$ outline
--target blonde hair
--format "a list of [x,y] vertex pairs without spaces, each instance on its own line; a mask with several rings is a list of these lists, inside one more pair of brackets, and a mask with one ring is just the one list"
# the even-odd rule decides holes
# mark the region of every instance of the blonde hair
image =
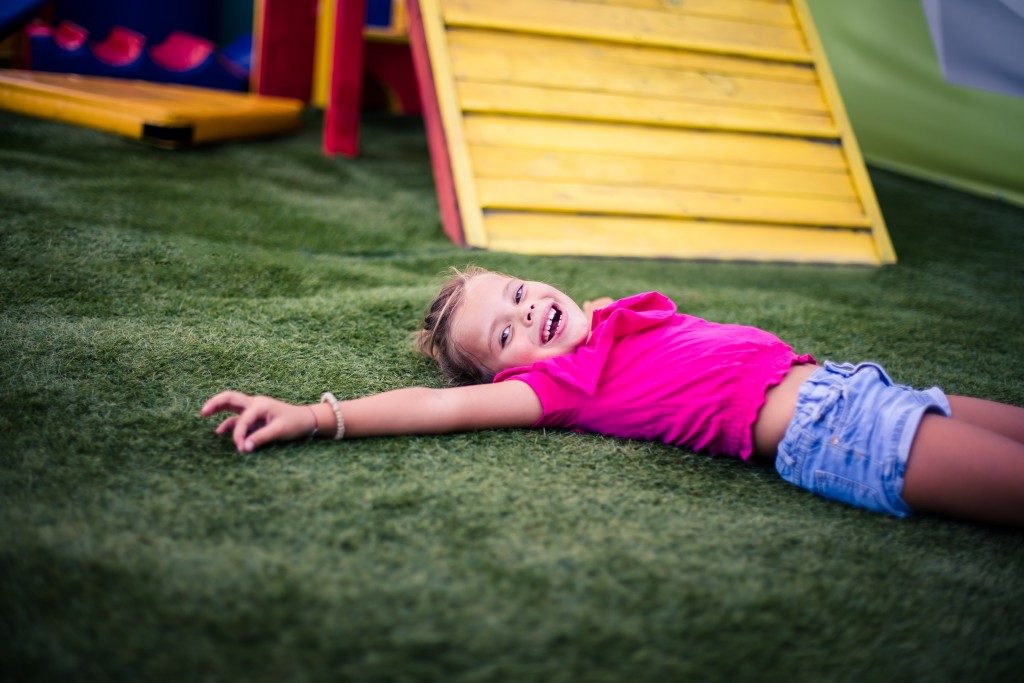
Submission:
[[492,272],[474,265],[468,265],[463,269],[452,267],[447,270],[447,278],[427,310],[422,327],[417,333],[416,344],[420,352],[436,362],[441,373],[447,382],[458,385],[489,383],[493,378],[494,373],[484,367],[464,348],[455,339],[452,328],[454,317],[464,300],[466,284],[474,277]]

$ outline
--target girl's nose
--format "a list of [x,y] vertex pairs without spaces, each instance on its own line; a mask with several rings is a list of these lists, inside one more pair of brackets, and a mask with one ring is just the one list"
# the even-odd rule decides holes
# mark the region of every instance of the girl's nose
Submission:
[[532,318],[535,308],[535,304],[531,304],[526,312],[526,322],[532,322]]

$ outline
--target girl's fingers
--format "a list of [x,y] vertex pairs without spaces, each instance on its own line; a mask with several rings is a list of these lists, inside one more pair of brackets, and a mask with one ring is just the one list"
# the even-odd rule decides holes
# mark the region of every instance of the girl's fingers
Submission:
[[269,442],[282,439],[293,438],[291,422],[284,417],[289,405],[263,396],[251,396],[237,391],[224,391],[210,398],[201,409],[201,415],[208,416],[220,412],[233,412],[237,414],[225,418],[215,429],[215,433],[219,435],[231,434],[232,441],[239,452],[248,453]]
[[226,433],[232,429],[234,425],[237,420],[237,416],[231,416],[219,424],[215,431],[216,435],[222,435]]
[[247,395],[243,393],[229,390],[221,392],[210,398],[201,408],[201,415],[208,416],[219,412],[228,411],[240,413],[246,409],[253,402],[253,397]]
[[269,422],[248,436],[244,443],[246,452],[250,452],[258,448],[267,443],[277,440],[281,436],[282,420],[274,420]]
[[236,447],[239,452],[248,452],[252,450],[251,448],[246,448],[246,437],[251,428],[261,417],[263,412],[258,405],[253,404],[244,410],[237,418],[233,428],[232,435],[233,441]]

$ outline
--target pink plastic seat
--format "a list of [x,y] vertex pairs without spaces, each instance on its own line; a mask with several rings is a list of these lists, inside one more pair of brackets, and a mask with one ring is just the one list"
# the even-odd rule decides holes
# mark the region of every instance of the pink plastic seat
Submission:
[[26,28],[26,34],[31,38],[50,38],[53,34],[53,30],[47,22],[36,17]]
[[125,27],[115,26],[103,42],[93,47],[93,52],[98,59],[111,66],[122,66],[130,64],[139,59],[146,41],[145,37],[141,34]]
[[209,59],[214,50],[214,46],[212,42],[186,32],[177,31],[171,33],[162,43],[151,48],[149,53],[154,63],[169,71],[188,71],[201,65]]
[[81,48],[85,43],[89,34],[88,30],[70,21],[62,21],[57,27],[53,34],[53,39],[57,46],[64,50],[72,51]]

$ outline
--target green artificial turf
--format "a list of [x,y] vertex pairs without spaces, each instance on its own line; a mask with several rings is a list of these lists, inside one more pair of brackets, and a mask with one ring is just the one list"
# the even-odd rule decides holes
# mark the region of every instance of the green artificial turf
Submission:
[[206,397],[226,387],[312,402],[326,389],[347,397],[412,384],[440,384],[429,364],[411,352],[410,336],[446,265],[470,262],[555,283],[579,299],[659,289],[699,316],[767,327],[818,359],[878,360],[903,382],[1024,404],[1024,211],[888,173],[871,173],[901,262],[883,269],[534,257],[459,250],[441,233],[422,123],[377,116],[366,120],[359,160],[327,159],[319,152],[319,121],[312,117],[296,136],[185,152],[161,152],[95,132],[0,113],[0,664],[6,680],[705,681],[1017,680],[1024,662],[1024,532],[932,518],[894,520],[819,499],[779,480],[773,469],[652,444],[548,431],[493,431],[462,435],[291,444],[240,457],[197,412]]

